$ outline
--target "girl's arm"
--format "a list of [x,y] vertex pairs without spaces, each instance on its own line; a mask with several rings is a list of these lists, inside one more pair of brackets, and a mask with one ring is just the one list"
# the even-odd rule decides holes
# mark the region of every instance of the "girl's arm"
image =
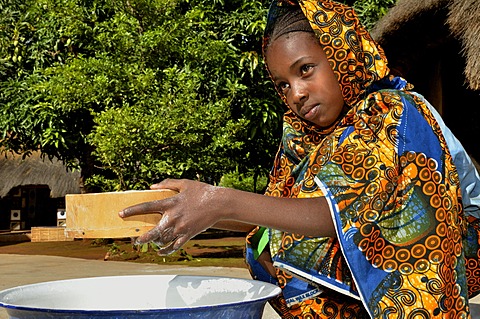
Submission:
[[171,189],[180,192],[175,196],[161,200],[144,203],[127,208],[118,214],[122,217],[152,213],[160,213],[164,215],[157,226],[137,239],[138,243],[153,241],[163,247],[158,253],[167,254],[177,250],[191,238],[197,234],[211,227],[217,227],[245,231],[253,229],[254,225],[258,225],[308,236],[321,236],[332,237],[336,236],[335,231],[328,204],[324,197],[303,199],[280,198],[251,193],[228,188],[217,187],[204,183],[188,180],[166,180],[158,184],[152,185],[151,189]]
[[226,221],[220,221],[211,226],[211,228],[223,230],[226,230],[240,232],[244,232],[248,233],[252,231],[256,226],[251,224],[235,221],[230,221],[224,220]]

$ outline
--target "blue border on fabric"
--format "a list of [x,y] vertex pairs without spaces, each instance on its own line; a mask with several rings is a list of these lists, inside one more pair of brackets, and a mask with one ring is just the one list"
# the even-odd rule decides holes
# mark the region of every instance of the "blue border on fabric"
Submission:
[[438,164],[442,166],[438,168],[439,171],[443,171],[443,152],[438,137],[431,128],[430,124],[426,120],[416,107],[412,103],[412,102],[404,96],[401,97],[404,107],[399,126],[398,127],[399,138],[398,145],[398,154],[403,155],[407,151],[412,151],[418,153],[424,153],[428,158],[432,158],[436,160]]
[[[317,183],[321,183],[325,192],[325,196],[330,203],[330,204],[335,221],[337,231],[337,235],[342,251],[358,290],[358,294],[364,304],[367,311],[372,315],[371,311],[368,306],[367,308],[369,297],[378,286],[388,275],[385,271],[372,267],[371,263],[368,262],[363,254],[358,248],[353,241],[353,237],[358,231],[358,229],[351,229],[344,234],[339,229],[338,225],[342,225],[338,207],[330,190],[324,183],[317,179]],[[368,278],[368,282],[364,280],[360,281],[361,278]]]
[[[351,295],[358,296],[358,292],[351,290],[350,286],[343,283],[332,278],[321,275],[315,269],[300,269],[296,266],[279,258],[275,260],[275,266],[290,273],[294,276],[284,289],[284,295],[286,299],[293,298],[297,295],[299,295],[299,291],[303,290],[303,294],[307,293],[310,290],[319,289],[322,284],[327,288],[332,289],[347,296]],[[310,276],[314,279],[306,278],[300,274],[303,273]],[[298,273],[290,269],[299,269]]]

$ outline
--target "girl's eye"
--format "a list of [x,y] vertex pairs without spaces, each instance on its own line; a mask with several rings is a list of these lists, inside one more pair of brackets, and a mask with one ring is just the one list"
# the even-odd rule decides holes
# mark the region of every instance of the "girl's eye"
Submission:
[[289,84],[285,82],[282,82],[278,84],[278,89],[279,87],[280,91],[284,92],[289,88]]
[[313,67],[313,65],[303,65],[300,70],[302,75],[303,75],[309,72]]

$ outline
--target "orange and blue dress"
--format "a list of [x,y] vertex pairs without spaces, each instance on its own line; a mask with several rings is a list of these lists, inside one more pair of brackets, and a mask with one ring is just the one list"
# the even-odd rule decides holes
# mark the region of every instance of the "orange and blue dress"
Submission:
[[[361,25],[353,10],[345,5],[330,1],[274,1],[270,10],[269,23],[282,6],[299,5],[317,36],[338,79],[349,111],[333,128],[322,130],[299,118],[289,109],[284,116],[282,141],[274,163],[266,195],[293,198],[326,197],[338,237],[311,237],[258,227],[247,239],[247,260],[254,278],[277,283],[282,289],[283,295],[271,304],[285,318],[469,318],[469,299],[480,292],[480,225],[478,217],[464,215],[458,174],[440,127],[422,97],[411,90],[411,86],[401,78],[390,75],[384,53]],[[269,251],[276,271],[276,277],[270,276],[255,260],[263,250]]]

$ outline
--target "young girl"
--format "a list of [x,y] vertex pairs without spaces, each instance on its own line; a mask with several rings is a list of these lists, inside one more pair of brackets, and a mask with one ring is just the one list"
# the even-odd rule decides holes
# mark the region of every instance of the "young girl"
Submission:
[[257,225],[247,238],[247,259],[254,278],[279,284],[283,291],[282,296],[272,302],[272,306],[285,318],[467,318],[469,314],[468,298],[480,291],[478,235],[480,231],[478,219],[463,214],[458,175],[439,125],[422,96],[410,91],[410,86],[402,78],[390,76],[385,55],[361,25],[352,9],[332,1],[283,1],[272,2],[265,34],[264,53],[269,72],[277,90],[289,108],[284,117],[282,142],[274,163],[266,196],[222,188],[188,180],[168,180],[151,187],[155,189],[170,188],[180,192],[176,197],[127,208],[119,214],[123,217],[160,211],[164,215],[158,226],[138,239],[139,243],[153,241],[163,246],[159,253],[169,253],[178,249],[194,235],[210,227],[250,231]]

